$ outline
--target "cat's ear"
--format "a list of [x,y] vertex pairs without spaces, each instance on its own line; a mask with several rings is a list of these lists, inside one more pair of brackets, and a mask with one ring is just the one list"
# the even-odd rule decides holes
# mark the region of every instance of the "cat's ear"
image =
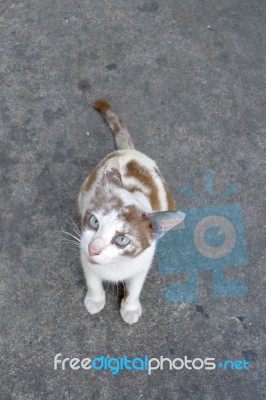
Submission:
[[184,221],[185,215],[183,212],[179,211],[168,211],[164,212],[156,212],[144,215],[146,219],[149,219],[152,232],[152,236],[154,240],[156,240],[163,236],[166,232],[176,227]]
[[120,167],[118,161],[116,157],[112,157],[114,158],[109,159],[106,164],[103,173],[103,183],[105,186],[111,183],[117,186],[123,187],[121,175],[120,171]]

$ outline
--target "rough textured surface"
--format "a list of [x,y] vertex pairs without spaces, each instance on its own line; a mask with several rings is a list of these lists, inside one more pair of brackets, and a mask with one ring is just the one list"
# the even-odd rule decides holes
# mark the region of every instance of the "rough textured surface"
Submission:
[[[68,0],[46,1],[1,1],[0,10],[1,47],[0,51],[1,105],[1,206],[1,343],[2,363],[0,400],[63,399],[130,399],[261,400],[265,398],[265,257],[263,202],[265,198],[265,102],[266,8],[265,1],[215,0],[116,1]],[[77,192],[88,171],[113,148],[113,139],[107,127],[90,105],[98,96],[110,101],[126,122],[137,147],[155,159],[168,179],[180,207],[187,208],[193,206],[193,202],[182,195],[180,188],[186,183],[198,193],[204,193],[203,172],[215,172],[215,193],[220,194],[235,180],[241,188],[233,197],[243,205],[249,252],[248,267],[229,270],[229,275],[240,278],[248,284],[249,294],[246,298],[226,299],[213,298],[211,293],[212,275],[210,271],[200,274],[200,303],[164,303],[162,294],[165,286],[178,281],[178,276],[161,276],[155,264],[146,283],[142,298],[144,313],[138,325],[128,327],[120,318],[116,288],[109,287],[106,308],[98,315],[92,317],[87,314],[83,305],[85,289],[77,248],[62,244],[60,230],[69,230],[68,221],[72,218],[78,222],[75,206]],[[113,377],[110,372],[74,371],[53,371],[53,356],[61,352],[64,357],[109,356],[144,356],[187,357],[245,358],[252,361],[251,371],[167,371],[156,371],[150,376],[145,372],[123,372]]]

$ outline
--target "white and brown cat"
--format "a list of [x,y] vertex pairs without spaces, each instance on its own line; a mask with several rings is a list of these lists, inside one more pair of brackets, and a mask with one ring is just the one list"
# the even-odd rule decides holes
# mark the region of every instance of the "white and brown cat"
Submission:
[[155,250],[155,242],[166,231],[179,224],[184,218],[184,214],[176,211],[176,205],[168,187],[155,162],[144,154],[134,149],[134,146],[126,127],[105,100],[96,100],[93,106],[105,119],[113,133],[118,150],[105,157],[92,171],[84,182],[79,193],[78,204],[82,222],[82,232],[80,244],[82,264],[87,286],[87,292],[84,302],[87,311],[92,314],[98,313],[105,306],[105,292],[102,285],[103,281],[119,282],[124,281],[126,289],[125,296],[122,301],[120,311],[123,320],[129,324],[137,322],[142,312],[142,308],[139,298],[145,279],[151,265]]

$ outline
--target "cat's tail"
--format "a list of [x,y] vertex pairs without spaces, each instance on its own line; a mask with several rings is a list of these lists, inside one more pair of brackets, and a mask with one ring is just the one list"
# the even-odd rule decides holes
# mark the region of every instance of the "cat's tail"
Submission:
[[112,131],[114,135],[116,145],[118,150],[123,149],[134,149],[134,145],[127,129],[123,122],[112,109],[111,105],[102,99],[97,99],[93,104],[93,108],[99,112],[104,118]]

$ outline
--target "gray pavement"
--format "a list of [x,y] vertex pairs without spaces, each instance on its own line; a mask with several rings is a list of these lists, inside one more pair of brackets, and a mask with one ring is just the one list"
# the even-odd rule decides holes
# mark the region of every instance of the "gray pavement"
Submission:
[[[0,153],[1,175],[1,242],[1,375],[0,400],[46,400],[128,399],[265,400],[265,230],[265,137],[266,1],[214,0],[117,1],[67,0],[28,1],[10,0],[0,3],[1,148]],[[69,221],[79,222],[76,210],[76,198],[80,185],[90,169],[114,148],[112,136],[101,118],[89,105],[98,97],[106,98],[123,117],[138,149],[155,159],[169,182],[181,210],[195,207],[195,202],[181,193],[185,184],[201,197],[205,195],[204,174],[207,170],[214,174],[214,199],[237,181],[239,190],[220,204],[240,203],[243,210],[248,252],[248,265],[226,267],[225,279],[237,279],[246,285],[248,293],[239,297],[213,296],[213,269],[205,270],[199,273],[199,299],[193,302],[165,301],[164,292],[166,287],[187,280],[186,272],[163,276],[155,263],[146,282],[142,297],[144,312],[138,324],[128,327],[119,316],[120,288],[109,286],[107,290],[107,305],[99,315],[89,316],[83,305],[85,286],[77,248],[62,242],[60,230],[70,230]],[[214,370],[168,370],[166,362],[164,370],[154,370],[150,376],[146,371],[122,371],[114,376],[110,371],[74,370],[70,368],[54,370],[54,356],[61,352],[63,357],[140,357],[199,358],[212,357],[217,361],[244,359],[250,362],[250,370],[226,370],[218,367]]]

